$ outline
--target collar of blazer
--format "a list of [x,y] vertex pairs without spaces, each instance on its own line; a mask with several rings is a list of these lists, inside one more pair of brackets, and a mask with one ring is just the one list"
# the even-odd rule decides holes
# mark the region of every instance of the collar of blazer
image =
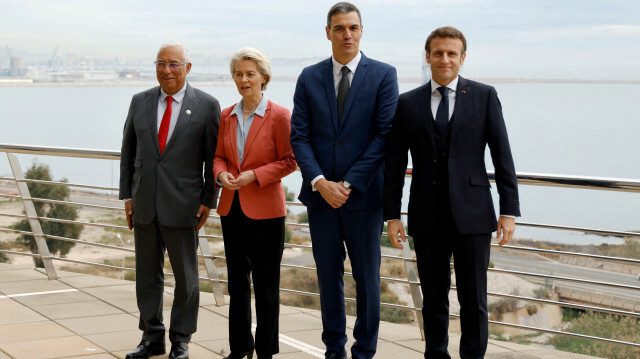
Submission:
[[239,165],[237,166],[242,172],[242,166],[246,161],[250,154],[251,148],[258,134],[270,116],[272,102],[268,99],[264,117],[254,113],[253,121],[249,130],[245,144],[242,163],[240,163],[238,155],[237,138],[236,136],[238,123],[238,119],[237,115],[233,114],[230,117],[230,123],[229,130],[225,135],[232,139],[232,146],[235,162]]
[[325,91],[329,105],[333,127],[336,134],[342,131],[348,119],[349,111],[353,104],[359,90],[364,80],[367,71],[369,60],[361,51],[362,56],[354,74],[343,111],[343,119],[338,126],[337,97],[335,90],[335,87],[333,69],[333,63],[331,57],[325,60],[322,77],[325,85]]
[[170,150],[171,144],[174,143],[187,125],[193,116],[196,116],[195,109],[199,101],[193,88],[187,83],[184,97],[174,130],[166,145],[165,150],[162,155],[160,154],[159,145],[157,137],[157,132],[158,102],[160,95],[160,88],[159,86],[147,92],[147,104],[148,122],[151,136],[153,137],[153,141],[159,156],[161,156]]
[[[450,139],[450,150],[455,137],[459,131],[461,125],[467,117],[463,115],[466,104],[468,92],[468,81],[461,76],[459,76],[456,92],[456,96],[454,110],[450,120],[451,124]],[[429,81],[422,87],[421,96],[420,94],[422,107],[421,111],[423,120],[434,155],[436,151],[433,126],[434,120],[431,108],[431,81]]]

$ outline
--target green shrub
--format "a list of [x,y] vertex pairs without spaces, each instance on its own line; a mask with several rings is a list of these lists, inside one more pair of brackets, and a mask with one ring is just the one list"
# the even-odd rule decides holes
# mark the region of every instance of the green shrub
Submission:
[[[0,263],[10,263],[10,259],[3,253],[0,253]],[[0,242],[0,249],[2,249],[9,250],[10,248],[9,244],[4,242]]]
[[551,295],[549,291],[546,287],[539,287],[534,290],[534,297],[540,299],[548,299],[552,296]]
[[[606,338],[635,343],[640,343],[640,320],[636,318],[632,318],[602,313],[587,312],[580,314],[578,318],[573,321],[569,332]],[[617,359],[636,358],[640,358],[640,349],[628,346],[572,337],[563,335],[552,338],[551,342],[557,349],[587,355],[605,358]]]

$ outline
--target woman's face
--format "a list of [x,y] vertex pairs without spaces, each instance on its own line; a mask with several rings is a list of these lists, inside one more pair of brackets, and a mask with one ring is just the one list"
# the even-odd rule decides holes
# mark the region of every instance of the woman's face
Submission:
[[264,76],[260,72],[257,63],[251,60],[239,60],[236,65],[234,75],[234,80],[239,93],[245,98],[250,99],[260,98],[261,95],[262,85],[266,80]]

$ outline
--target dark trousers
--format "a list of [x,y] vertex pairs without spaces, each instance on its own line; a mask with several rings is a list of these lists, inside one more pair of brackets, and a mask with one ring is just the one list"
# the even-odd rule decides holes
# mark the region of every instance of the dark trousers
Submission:
[[157,216],[151,224],[136,223],[134,230],[136,257],[136,290],[138,307],[140,312],[139,328],[143,331],[143,340],[149,340],[155,342],[163,341],[165,334],[162,311],[163,307],[164,281],[163,269],[164,263],[164,252],[167,251],[175,278],[174,298],[172,307],[169,337],[171,342],[189,342],[192,334],[196,331],[199,305],[199,287],[197,253],[198,245],[198,239],[195,227],[189,228],[180,228],[163,226],[158,222]]
[[[244,215],[236,192],[228,216],[221,216],[228,275],[228,291],[230,296],[229,315],[229,339],[231,352],[238,354],[254,349],[259,357],[270,358],[274,354],[279,353],[279,296],[280,266],[284,245],[284,217],[259,220],[251,219]],[[253,278],[257,324],[255,342],[251,332],[251,302],[250,273]]]
[[488,336],[487,290],[487,272],[490,255],[491,234],[466,235],[459,232],[453,221],[446,193],[438,198],[439,210],[430,233],[413,236],[423,297],[423,317],[425,328],[426,345],[425,358],[450,358],[447,348],[448,344],[449,309],[448,295],[451,283],[450,272],[450,261],[453,253],[458,301],[460,302],[461,327],[460,358],[483,358],[486,352]]
[[345,243],[351,263],[353,276],[356,284],[357,315],[353,335],[356,341],[351,348],[352,357],[358,359],[372,359],[376,351],[380,316],[380,284],[379,273],[381,257],[380,240],[383,221],[382,216],[382,209],[359,211],[350,211],[344,208],[334,209],[326,209],[308,208],[308,213],[314,258],[316,263],[320,294],[323,329],[322,339],[328,351],[346,357],[345,345],[347,341],[343,276],[344,272]]

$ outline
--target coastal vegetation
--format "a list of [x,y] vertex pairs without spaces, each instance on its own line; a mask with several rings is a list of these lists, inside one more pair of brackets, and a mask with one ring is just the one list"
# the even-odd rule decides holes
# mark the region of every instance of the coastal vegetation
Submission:
[[[597,245],[586,245],[566,244],[526,239],[515,239],[509,244],[521,246],[560,251],[574,252],[626,258],[640,259],[640,240],[626,237],[623,244],[613,244],[605,243]],[[553,256],[557,257],[557,255],[545,254],[545,256],[549,257]]]
[[[492,326],[492,338],[525,344],[552,344],[558,349],[610,358],[639,357],[637,352],[627,352],[630,347],[562,336],[558,336],[548,339],[550,334],[534,333],[517,334],[505,332],[501,326]],[[589,315],[570,310],[565,310],[565,323],[562,330],[585,334],[590,330],[599,329],[590,335],[609,337],[632,342],[640,342],[637,332],[633,332],[634,326],[639,327],[637,321],[611,316],[603,316]],[[515,239],[514,242],[519,245],[559,250],[635,258],[640,258],[640,245],[637,240],[627,239],[624,244],[616,245],[609,244],[586,246],[567,245]],[[282,267],[280,288],[292,289],[314,293],[318,293],[316,273],[308,269]],[[127,248],[133,248],[132,230],[115,228],[103,228],[95,229],[88,226],[83,235],[86,239],[101,243],[120,246],[123,240]],[[491,319],[506,319],[517,311],[522,315],[534,316],[541,311],[541,307],[508,298],[503,301],[490,304]],[[381,300],[386,303],[405,304],[412,301],[405,292],[406,285],[381,280]],[[83,265],[69,264],[59,268],[63,270],[70,270],[130,280],[135,280],[135,272]],[[80,220],[90,222],[115,224],[121,226],[127,226],[121,212],[106,213],[86,208],[79,208]],[[94,253],[95,262],[115,266],[123,266],[130,268],[135,268],[135,257],[130,253],[115,252],[115,255],[106,254],[103,249],[98,249],[99,253]],[[287,305],[319,309],[319,301],[317,296],[303,295],[281,291],[282,304]],[[381,320],[398,323],[416,323],[413,311],[395,308],[381,307]],[[208,239],[214,256],[224,256],[220,225],[217,220],[210,220],[205,227],[205,233],[218,237]],[[381,276],[395,278],[406,278],[403,261],[383,258]],[[305,230],[287,226],[289,243],[310,245],[310,240]],[[310,250],[303,248],[286,248],[285,257],[307,256],[308,263],[300,264],[304,266],[313,266]],[[537,287],[530,293],[521,292],[523,295],[549,299],[553,294],[548,287]],[[287,222],[308,223],[307,213],[303,211],[296,214],[288,213]],[[351,298],[355,297],[355,283],[351,277],[345,275],[345,295]],[[214,259],[220,279],[226,279],[226,264],[223,259]],[[201,283],[201,291],[212,291],[210,282],[204,279]],[[355,315],[355,303],[347,302],[347,314]],[[605,331],[609,326],[613,328],[620,327],[620,333],[614,332],[610,335]],[[93,251],[89,246],[79,245],[72,250]],[[294,200],[294,194],[285,189],[288,202]],[[167,285],[172,285],[173,277],[166,276]],[[171,272],[169,261],[165,261],[166,272]],[[50,198],[45,195],[32,193],[34,197]],[[384,236],[381,242],[389,246],[388,238]],[[350,271],[348,260],[345,264],[345,271]],[[201,273],[204,273],[204,264],[200,263]],[[503,293],[520,294],[517,290],[512,292],[508,291]],[[550,259],[558,260],[560,256],[552,258],[549,254]]]
[[[570,320],[569,332],[618,340],[635,343],[640,343],[640,320],[636,318],[625,317],[609,314],[593,312],[579,312],[575,310],[566,308],[565,311],[565,318]],[[624,345],[593,340],[564,336],[554,336],[549,343],[559,350],[571,352],[598,357],[616,359],[640,358],[640,349]]]
[[[8,257],[3,253],[0,253],[0,263],[6,263],[10,262]],[[0,242],[0,249],[10,249],[7,243],[3,242]]]
[[[319,293],[319,289],[315,272],[304,269],[288,269],[281,272],[280,288],[285,288],[314,293]],[[281,295],[281,304],[289,306],[308,308],[320,310],[320,305],[319,296],[312,296],[283,292]],[[415,317],[413,311],[409,310],[382,306],[380,310],[380,320],[395,323],[410,323],[414,321]],[[406,305],[393,291],[388,282],[382,280],[380,284],[381,296],[381,302],[386,303]],[[388,259],[384,259],[381,268],[381,276],[390,277],[396,277],[400,275],[405,275],[402,263],[393,263]],[[356,293],[355,288],[355,282],[351,276],[345,274],[344,281],[344,292],[346,298],[355,298]],[[346,304],[346,315],[356,316],[356,307],[355,302],[349,301]],[[350,264],[346,261],[345,266],[346,273],[351,271]]]
[[[57,203],[47,203],[39,201],[34,201],[36,212],[39,217],[45,217],[69,220],[75,220],[78,215],[77,208],[73,206]],[[26,183],[32,198],[41,198],[59,201],[68,201],[70,197],[70,192],[68,187],[41,183]],[[83,225],[66,223],[46,221],[40,221],[43,233],[49,235],[77,239],[83,229]],[[46,181],[52,181],[52,175],[48,165],[34,162],[25,174],[25,178]],[[47,237],[46,242],[50,252],[53,255],[58,254],[64,258],[76,243],[48,238]],[[33,253],[38,253],[38,249],[34,237],[26,234],[22,234],[15,240],[20,244]],[[24,219],[12,225],[10,228],[27,232],[31,232],[32,230],[28,220]],[[34,264],[38,267],[44,267],[42,260],[37,257],[33,257]],[[65,178],[60,182],[68,182]]]

